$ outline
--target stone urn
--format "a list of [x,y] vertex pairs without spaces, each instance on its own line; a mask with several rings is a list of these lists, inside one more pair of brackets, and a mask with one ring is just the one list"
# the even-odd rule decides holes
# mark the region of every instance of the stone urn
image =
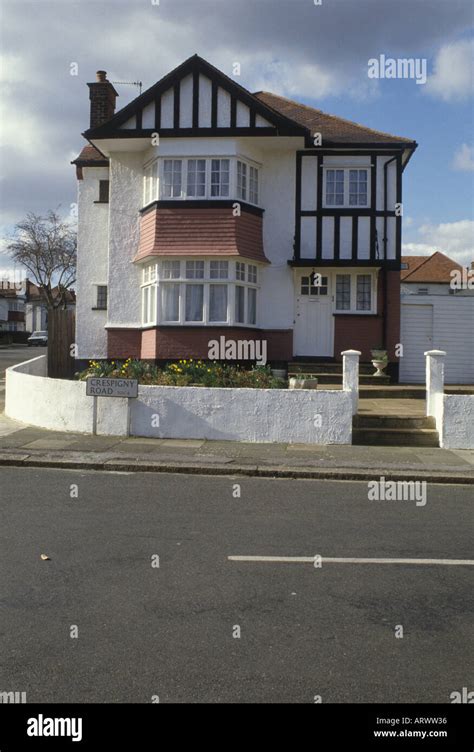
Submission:
[[386,350],[379,349],[371,350],[372,360],[371,359],[372,364],[376,370],[373,375],[377,377],[385,376],[384,371],[387,366],[388,362],[388,356]]

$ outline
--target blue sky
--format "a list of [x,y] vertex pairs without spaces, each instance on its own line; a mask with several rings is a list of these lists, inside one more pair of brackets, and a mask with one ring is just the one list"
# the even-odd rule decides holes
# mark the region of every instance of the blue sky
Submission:
[[[146,89],[196,51],[230,76],[235,60],[242,64],[240,83],[252,91],[266,89],[389,133],[413,138],[420,144],[404,174],[404,252],[424,255],[439,249],[466,265],[474,258],[474,171],[473,48],[474,4],[469,0],[323,0],[319,7],[311,0],[159,0],[98,0],[27,1],[0,0],[3,23],[0,32],[0,85],[2,90],[0,121],[0,270],[11,266],[8,257],[1,252],[15,223],[29,211],[41,213],[60,205],[64,213],[76,197],[76,180],[70,162],[85,143],[79,134],[87,127],[89,107],[87,81],[94,81],[96,69],[107,69],[109,80],[142,80]],[[367,61],[382,54],[396,58],[427,58],[428,81],[419,86],[413,80],[369,80]],[[120,108],[135,95],[134,87],[118,87]],[[78,62],[79,76],[70,76],[71,62]]]

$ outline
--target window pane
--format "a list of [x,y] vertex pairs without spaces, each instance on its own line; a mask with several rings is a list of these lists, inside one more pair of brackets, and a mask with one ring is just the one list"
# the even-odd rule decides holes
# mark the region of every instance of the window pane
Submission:
[[227,321],[227,310],[228,290],[227,285],[221,285],[211,284],[209,288],[209,321],[216,322],[223,322]]
[[185,315],[186,321],[203,321],[203,294],[204,286],[201,284],[186,284]]
[[249,200],[251,203],[258,204],[258,169],[250,166],[249,179]]
[[97,286],[97,308],[102,309],[107,309],[107,286]]
[[235,304],[235,319],[237,323],[245,323],[245,288],[241,286],[236,286],[235,293],[236,293]]
[[206,164],[205,160],[198,160],[194,159],[192,160],[188,160],[187,187],[187,195],[190,197],[205,197]]
[[169,160],[164,160],[163,173],[163,197],[181,197],[181,178],[182,164],[181,160]]
[[248,265],[248,282],[255,284],[256,284],[257,280],[257,267],[254,265]]
[[351,275],[336,275],[336,310],[350,310],[351,305],[350,301]]
[[240,262],[236,262],[236,279],[238,280],[245,281],[245,263]]
[[247,165],[239,160],[237,163],[237,197],[245,201],[247,197]]
[[229,196],[229,169],[230,161],[227,159],[213,159],[211,162],[211,196],[217,197],[222,196]]
[[210,279],[228,279],[228,261],[210,261]]
[[186,261],[186,279],[204,279],[204,261]]
[[252,288],[247,288],[247,300],[248,314],[247,323],[252,325],[256,325],[256,289]]
[[357,305],[356,303],[357,310],[362,310],[364,311],[371,310],[371,275],[358,275],[357,278]]
[[362,206],[367,205],[367,170],[363,169],[359,170],[349,170],[349,204],[352,206]]
[[149,297],[150,287],[144,287],[142,293],[142,321],[146,323],[149,319],[148,318],[148,309]]
[[162,285],[162,316],[164,321],[179,321],[179,293],[180,285],[175,283],[167,284]]

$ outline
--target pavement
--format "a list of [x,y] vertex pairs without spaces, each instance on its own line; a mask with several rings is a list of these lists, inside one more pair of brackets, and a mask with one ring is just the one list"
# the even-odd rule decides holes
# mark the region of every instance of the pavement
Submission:
[[[426,506],[407,501],[369,501],[367,483],[162,475],[3,467],[1,471],[0,586],[1,642],[0,691],[26,691],[26,703],[151,703],[158,696],[160,703],[314,703],[317,696],[324,703],[440,703],[447,708],[452,692],[472,687],[472,488],[428,485]],[[283,558],[324,556],[321,568]],[[274,556],[278,561],[235,561],[234,556]],[[394,558],[434,560],[431,564],[393,563]],[[356,557],[384,557],[384,563],[359,564]],[[325,557],[346,557],[342,563],[329,563]],[[450,565],[451,560],[471,560],[468,565]]]
[[[96,436],[54,431],[28,426],[11,420],[3,414],[4,398],[4,369],[15,362],[20,362],[43,352],[43,348],[17,347],[1,353],[0,364],[0,466],[51,467],[116,471],[168,472],[210,475],[241,475],[267,477],[361,480],[384,475],[387,479],[428,480],[440,483],[457,483],[474,484],[474,450],[448,450],[426,447],[355,446],[254,443],[223,441],[128,438]],[[424,401],[420,400],[368,400],[360,400],[360,413],[381,412],[393,415],[398,401],[400,414],[423,414]]]

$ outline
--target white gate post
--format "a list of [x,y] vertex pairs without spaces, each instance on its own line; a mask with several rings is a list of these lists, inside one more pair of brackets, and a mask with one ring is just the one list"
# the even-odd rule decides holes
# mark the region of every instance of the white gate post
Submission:
[[426,359],[426,412],[427,416],[436,416],[436,399],[438,394],[444,394],[444,359],[446,355],[446,351],[436,350],[424,352]]
[[352,350],[342,351],[343,361],[343,390],[350,392],[352,403],[352,412],[354,416],[358,410],[359,388],[359,359],[361,355],[361,351]]

